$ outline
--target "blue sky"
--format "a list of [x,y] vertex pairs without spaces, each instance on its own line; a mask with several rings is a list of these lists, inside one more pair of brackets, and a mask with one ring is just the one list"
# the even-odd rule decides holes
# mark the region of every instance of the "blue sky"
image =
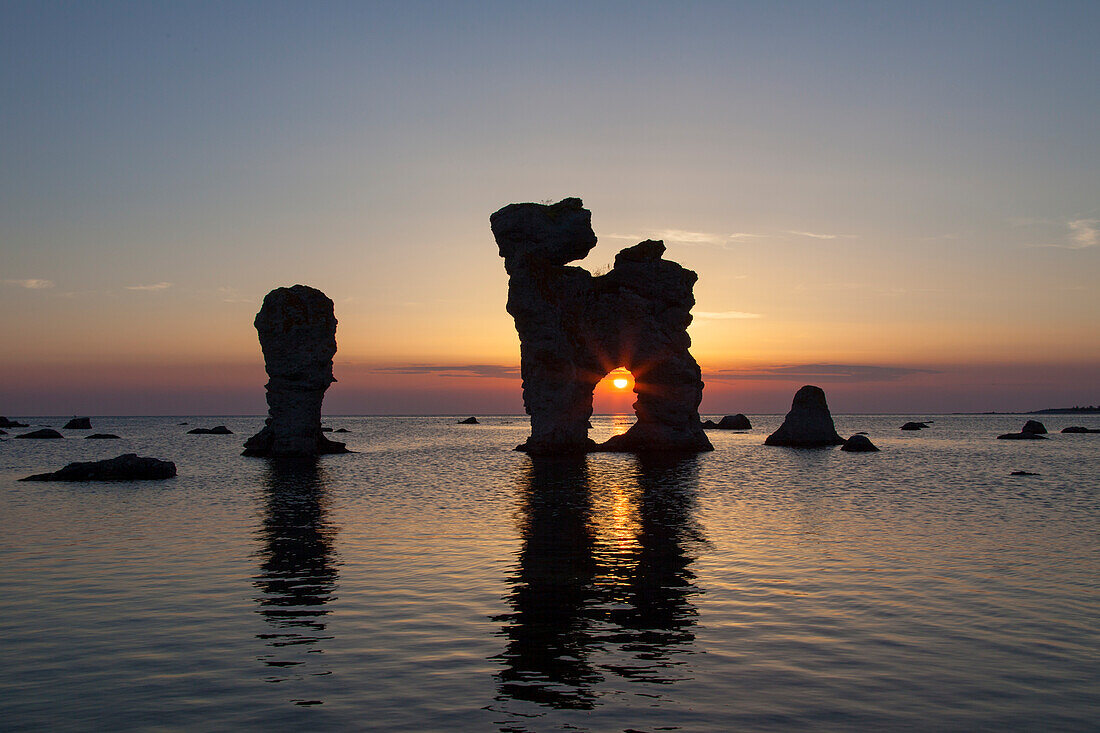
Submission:
[[[604,266],[618,249],[650,236],[665,238],[669,256],[700,273],[694,351],[706,370],[791,367],[827,363],[916,370],[1056,364],[1086,375],[1074,393],[1094,390],[1100,371],[1095,280],[1100,268],[1100,53],[1100,4],[1092,3],[135,3],[0,3],[0,8],[0,278],[0,337],[12,350],[0,369],[8,383],[62,364],[84,371],[140,364],[153,375],[166,364],[241,365],[259,360],[251,319],[266,290],[298,281],[320,287],[337,301],[342,359],[353,365],[516,364],[518,344],[503,304],[507,282],[488,231],[487,216],[506,202],[580,196],[591,209],[600,244],[583,265]],[[110,390],[121,411],[158,409],[147,399],[130,403],[106,375],[86,390]]]

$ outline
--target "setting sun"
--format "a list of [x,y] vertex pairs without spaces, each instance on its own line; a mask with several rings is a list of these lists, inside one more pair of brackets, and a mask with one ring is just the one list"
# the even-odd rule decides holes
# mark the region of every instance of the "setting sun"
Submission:
[[613,386],[617,389],[625,389],[630,383],[628,379],[619,377],[612,380]]

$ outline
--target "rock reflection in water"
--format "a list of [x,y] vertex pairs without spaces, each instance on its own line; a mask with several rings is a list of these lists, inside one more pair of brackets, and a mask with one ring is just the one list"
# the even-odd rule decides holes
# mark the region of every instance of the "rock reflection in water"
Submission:
[[[261,545],[259,550],[260,570],[253,583],[260,593],[255,599],[259,605],[257,611],[268,623],[271,631],[257,635],[271,648],[259,658],[269,669],[268,681],[277,682],[330,673],[315,667],[323,651],[318,642],[333,638],[326,633],[327,604],[332,600],[338,576],[337,561],[333,548],[336,530],[326,519],[326,496],[323,473],[315,459],[271,459],[264,480],[264,506],[261,524],[257,532]],[[318,700],[295,700],[300,704],[319,704]]]
[[[573,458],[532,458],[520,478],[518,524],[523,542],[510,581],[510,612],[497,618],[508,646],[496,659],[504,663],[498,675],[498,703],[516,699],[557,708],[590,709],[599,704],[599,696],[616,690],[615,680],[669,684],[688,676],[687,655],[691,653],[697,613],[690,598],[698,592],[690,566],[703,539],[694,515],[698,471],[695,456],[637,457],[616,462],[582,456]],[[657,698],[661,691],[649,685],[629,691]]]

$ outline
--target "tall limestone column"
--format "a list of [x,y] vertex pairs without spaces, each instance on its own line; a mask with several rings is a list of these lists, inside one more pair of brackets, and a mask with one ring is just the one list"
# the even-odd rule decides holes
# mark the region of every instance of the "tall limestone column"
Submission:
[[335,335],[337,323],[333,302],[319,290],[303,285],[287,288],[278,288],[268,293],[255,320],[269,381],[266,386],[269,414],[264,428],[245,443],[244,456],[313,456],[321,454],[348,452],[343,443],[327,440],[321,431],[321,409],[325,390],[334,382],[332,361],[337,349]]

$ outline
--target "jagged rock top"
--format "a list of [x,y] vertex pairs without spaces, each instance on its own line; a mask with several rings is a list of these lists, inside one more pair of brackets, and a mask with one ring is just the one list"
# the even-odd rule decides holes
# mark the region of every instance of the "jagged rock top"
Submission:
[[598,242],[591,225],[591,212],[584,208],[580,198],[567,198],[555,204],[519,203],[507,205],[490,216],[491,228],[497,243],[500,256],[506,259],[506,270],[516,263],[540,261],[560,266],[585,257]]
[[331,370],[333,357],[336,352],[335,334],[337,325],[333,302],[319,290],[299,284],[288,288],[276,288],[268,293],[256,318],[254,324],[258,332],[267,372],[270,377],[316,382],[315,388],[324,388],[334,381]]

